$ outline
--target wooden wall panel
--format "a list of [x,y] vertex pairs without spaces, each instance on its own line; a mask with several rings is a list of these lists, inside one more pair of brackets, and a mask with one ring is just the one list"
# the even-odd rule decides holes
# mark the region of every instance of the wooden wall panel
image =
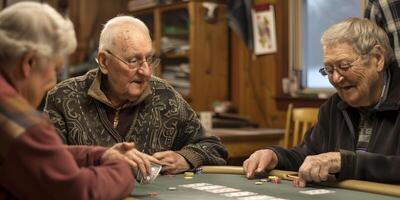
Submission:
[[281,84],[281,78],[282,74],[287,73],[287,67],[288,47],[287,43],[288,19],[287,15],[288,10],[287,5],[287,0],[275,1],[275,10],[277,38],[278,49],[276,53],[258,56],[254,56],[239,37],[235,33],[231,32],[231,62],[232,72],[231,91],[233,104],[238,109],[239,114],[250,117],[254,121],[258,123],[262,127],[273,127],[284,128],[286,113],[278,110],[276,102],[276,96],[280,94],[280,88],[278,84]]

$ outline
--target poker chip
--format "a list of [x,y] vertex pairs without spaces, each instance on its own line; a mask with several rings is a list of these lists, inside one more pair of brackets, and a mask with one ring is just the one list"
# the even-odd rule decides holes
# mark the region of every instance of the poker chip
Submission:
[[271,178],[271,183],[278,184],[282,183],[281,182],[281,178],[277,177],[272,179]]
[[256,180],[255,185],[262,185],[264,183],[260,181],[257,181]]
[[194,172],[184,172],[184,178],[187,179],[192,179],[194,175]]
[[167,189],[172,191],[178,189],[175,187],[170,187]]
[[278,176],[274,176],[270,175],[272,176],[268,176],[268,179],[272,179],[279,178]]
[[148,195],[151,196],[157,196],[157,192],[148,192]]
[[184,172],[184,176],[187,177],[185,176],[189,176],[193,177],[194,175],[194,173],[192,172]]

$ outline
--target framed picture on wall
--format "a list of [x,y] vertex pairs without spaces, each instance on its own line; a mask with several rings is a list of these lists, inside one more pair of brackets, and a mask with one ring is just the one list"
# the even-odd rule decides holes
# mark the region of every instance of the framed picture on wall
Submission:
[[274,6],[270,4],[258,4],[253,7],[252,11],[252,15],[254,44],[254,51],[256,55],[259,55],[271,53],[275,53],[277,50],[276,34]]

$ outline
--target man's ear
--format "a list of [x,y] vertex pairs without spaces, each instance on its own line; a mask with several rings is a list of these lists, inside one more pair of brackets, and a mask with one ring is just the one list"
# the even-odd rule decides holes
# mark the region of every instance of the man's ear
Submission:
[[[374,48],[378,49],[377,50],[375,56],[377,60],[377,71],[381,72],[384,68],[385,60],[385,50],[381,47],[383,46],[377,45],[376,44]],[[387,60],[386,62],[388,62]]]
[[23,54],[21,58],[20,65],[21,68],[20,69],[22,73],[21,73],[24,78],[29,77],[31,73],[32,67],[34,64],[35,60],[35,52],[31,50],[29,50]]
[[104,74],[108,74],[108,68],[106,63],[107,61],[106,57],[106,53],[101,51],[97,54],[96,60],[102,73]]

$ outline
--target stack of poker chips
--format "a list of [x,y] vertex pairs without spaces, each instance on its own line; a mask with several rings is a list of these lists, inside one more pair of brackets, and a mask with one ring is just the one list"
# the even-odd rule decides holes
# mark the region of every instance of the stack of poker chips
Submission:
[[268,176],[268,180],[272,183],[276,184],[280,184],[281,182],[281,178],[280,178],[277,176]]

